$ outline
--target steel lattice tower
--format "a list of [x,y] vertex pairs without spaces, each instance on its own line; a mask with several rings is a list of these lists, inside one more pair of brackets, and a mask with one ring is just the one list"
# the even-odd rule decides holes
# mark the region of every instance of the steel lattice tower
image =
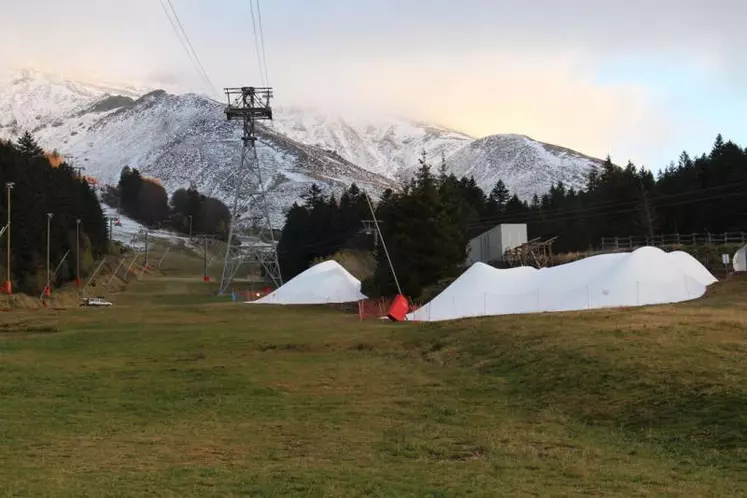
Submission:
[[[228,102],[225,112],[228,120],[241,120],[243,124],[242,149],[240,163],[236,178],[236,187],[229,230],[229,235],[224,260],[224,265],[219,292],[220,296],[226,292],[242,264],[246,262],[257,262],[276,286],[283,285],[277,253],[277,248],[268,206],[265,189],[257,153],[255,127],[257,121],[272,120],[273,116],[270,101],[273,95],[271,88],[242,87],[225,89]],[[246,207],[258,221],[256,225],[259,230],[258,238],[246,244],[234,243],[234,235],[240,215]]]

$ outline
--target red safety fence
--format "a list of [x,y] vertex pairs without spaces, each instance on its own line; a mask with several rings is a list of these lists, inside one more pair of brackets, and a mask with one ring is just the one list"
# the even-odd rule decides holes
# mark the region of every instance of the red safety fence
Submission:
[[260,299],[266,296],[274,290],[268,287],[267,287],[260,290],[234,291],[233,296],[233,301],[255,301]]
[[363,300],[358,302],[358,313],[361,320],[366,319],[378,319],[382,317],[386,317],[388,311],[393,301],[393,298],[379,298],[377,299],[371,299]]
[[[358,311],[360,319],[380,319],[384,317],[388,317],[388,314],[393,311],[392,307],[395,302],[399,304],[397,312],[397,316],[404,318],[404,314],[414,311],[418,307],[404,300],[396,296],[387,298],[367,299],[358,302]],[[406,309],[402,309],[403,304]]]

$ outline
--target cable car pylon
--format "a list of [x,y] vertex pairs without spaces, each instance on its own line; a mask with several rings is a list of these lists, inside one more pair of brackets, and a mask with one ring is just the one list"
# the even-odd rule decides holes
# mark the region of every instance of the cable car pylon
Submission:
[[[224,258],[224,264],[219,291],[219,296],[228,292],[232,282],[242,264],[249,261],[259,263],[267,276],[276,287],[282,285],[282,281],[276,243],[265,189],[256,148],[256,121],[274,119],[270,103],[273,93],[270,87],[225,88],[228,104],[225,111],[228,120],[240,120],[243,124],[242,149],[231,216],[227,246]],[[241,204],[244,199],[248,200],[250,210],[259,215],[257,227],[259,231],[257,238],[250,241],[245,245],[233,240],[243,207]]]

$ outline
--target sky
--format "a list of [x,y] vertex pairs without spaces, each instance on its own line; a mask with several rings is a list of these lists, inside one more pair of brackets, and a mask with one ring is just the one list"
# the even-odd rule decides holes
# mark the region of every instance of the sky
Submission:
[[[479,137],[499,133],[517,133],[599,157],[610,155],[616,163],[632,162],[659,171],[684,150],[696,154],[708,151],[717,133],[747,146],[747,29],[743,29],[747,3],[741,0],[563,0],[461,0],[457,2],[441,0],[260,0],[270,85],[275,88],[275,104],[315,105],[343,114],[364,108],[395,113],[445,126]],[[158,0],[78,0],[69,3],[56,0],[0,0],[0,68],[32,67],[76,78],[131,82],[208,93],[180,43]],[[261,84],[249,0],[171,0],[214,88]]]

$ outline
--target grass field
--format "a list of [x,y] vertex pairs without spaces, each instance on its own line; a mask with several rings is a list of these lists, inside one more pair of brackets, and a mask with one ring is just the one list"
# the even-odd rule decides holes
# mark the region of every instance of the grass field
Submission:
[[521,316],[424,325],[358,321],[357,316],[326,309],[260,307],[230,303],[212,296],[206,285],[193,279],[156,277],[135,283],[110,309],[22,310],[0,314],[0,482],[3,496],[433,496],[747,496],[747,279],[721,283],[703,300],[676,306],[549,315]]

